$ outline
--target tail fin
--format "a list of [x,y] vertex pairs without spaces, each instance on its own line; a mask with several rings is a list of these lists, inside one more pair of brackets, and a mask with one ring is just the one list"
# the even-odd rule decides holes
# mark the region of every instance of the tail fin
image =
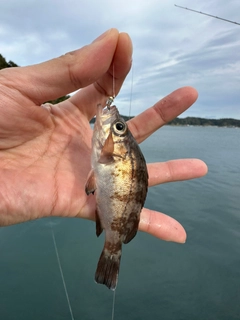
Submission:
[[106,285],[109,289],[114,290],[115,290],[117,284],[119,271],[121,255],[121,250],[120,250],[116,253],[112,254],[104,247],[100,257],[95,275],[95,280],[97,283]]

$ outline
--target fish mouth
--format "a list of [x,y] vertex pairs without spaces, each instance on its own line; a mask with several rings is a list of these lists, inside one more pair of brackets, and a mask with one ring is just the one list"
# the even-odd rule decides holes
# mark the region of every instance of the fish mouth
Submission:
[[114,104],[113,106],[103,108],[102,111],[101,115],[101,119],[102,125],[106,125],[110,124],[116,119],[119,117],[119,113],[117,108]]
[[106,107],[102,109],[102,115],[114,115],[112,114],[118,113],[117,107],[114,105],[109,107],[106,106]]

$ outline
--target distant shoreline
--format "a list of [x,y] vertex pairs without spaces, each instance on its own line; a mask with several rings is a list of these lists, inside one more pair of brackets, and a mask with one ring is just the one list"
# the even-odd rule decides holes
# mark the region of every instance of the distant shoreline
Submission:
[[[187,117],[185,118],[176,118],[168,123],[167,124],[167,125],[176,126],[205,126],[228,127],[233,128],[240,127],[240,120],[230,118],[216,119],[209,119],[194,117]],[[134,117],[130,117],[121,115],[122,118],[126,121]],[[89,122],[91,123],[95,123],[95,118],[94,118]]]
[[227,127],[240,127],[240,120],[230,118],[214,119],[209,119],[194,117],[188,117],[184,118],[176,118],[167,124],[169,125],[173,125],[178,126],[178,125],[191,126],[208,126]]

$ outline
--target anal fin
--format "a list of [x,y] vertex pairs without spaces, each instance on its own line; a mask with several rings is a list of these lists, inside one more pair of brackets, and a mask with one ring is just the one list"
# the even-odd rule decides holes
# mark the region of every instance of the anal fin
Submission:
[[138,230],[139,220],[140,219],[136,217],[135,219],[132,219],[131,224],[132,224],[131,227],[125,237],[123,241],[124,244],[126,244],[130,242],[136,235]]

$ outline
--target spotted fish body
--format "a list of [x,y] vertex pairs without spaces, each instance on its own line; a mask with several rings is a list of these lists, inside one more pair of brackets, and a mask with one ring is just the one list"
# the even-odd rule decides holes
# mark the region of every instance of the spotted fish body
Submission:
[[97,266],[95,277],[97,283],[105,284],[109,288],[113,290],[116,288],[120,264],[122,243],[126,244],[134,238],[137,232],[139,223],[140,213],[146,199],[148,182],[148,176],[146,164],[144,157],[137,143],[128,128],[126,123],[120,116],[116,106],[103,109],[101,105],[98,105],[97,112],[92,141],[92,168],[85,188],[87,194],[95,193],[96,199],[96,233],[98,237],[105,229],[105,244]]

